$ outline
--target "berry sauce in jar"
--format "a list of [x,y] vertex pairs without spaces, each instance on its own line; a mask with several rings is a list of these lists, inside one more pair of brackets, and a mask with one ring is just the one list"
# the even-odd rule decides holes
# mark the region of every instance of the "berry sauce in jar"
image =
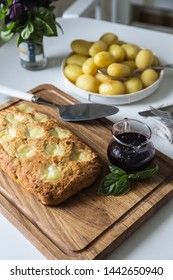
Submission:
[[139,132],[127,131],[129,132],[124,132],[119,134],[115,136],[113,134],[113,138],[111,142],[109,143],[107,151],[108,158],[110,162],[110,163],[123,169],[128,172],[135,172],[146,168],[153,161],[155,154],[155,149],[151,141],[148,141],[147,137],[143,134]]

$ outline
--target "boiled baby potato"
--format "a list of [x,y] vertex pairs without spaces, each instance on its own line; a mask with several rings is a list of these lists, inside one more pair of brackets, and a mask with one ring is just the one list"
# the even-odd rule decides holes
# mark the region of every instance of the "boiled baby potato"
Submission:
[[153,64],[154,58],[154,56],[151,50],[147,49],[143,49],[141,50],[140,50],[136,57],[135,62],[135,63],[138,69],[139,68],[149,67]]
[[83,74],[78,77],[76,82],[76,86],[88,92],[91,92],[98,93],[99,83],[97,79],[93,76],[89,74]]
[[66,65],[64,69],[64,73],[67,78],[72,82],[75,83],[77,79],[82,73],[82,67],[78,65],[74,64],[68,64],[70,65]]
[[125,87],[122,82],[115,80],[109,80],[107,81],[102,83],[99,87],[99,93],[103,95],[121,95],[125,93]]
[[99,40],[99,41],[94,42],[89,49],[89,54],[92,58],[93,57],[98,53],[102,51],[106,51],[107,49],[107,44],[103,41]]
[[108,66],[107,71],[108,74],[112,76],[118,77],[120,78],[129,76],[129,75],[131,71],[130,67],[121,63],[112,63],[112,64]]
[[66,60],[66,65],[64,68],[64,75],[78,87],[86,91],[106,95],[117,95],[135,92],[139,91],[143,88],[147,87],[154,83],[158,78],[159,74],[155,71],[150,72],[147,71],[142,73],[140,78],[138,74],[135,78],[131,78],[124,83],[104,75],[98,72],[98,68],[104,68],[110,76],[115,76],[121,78],[128,77],[132,71],[138,68],[143,68],[155,65],[160,65],[159,58],[149,49],[141,49],[141,47],[134,43],[130,43],[119,39],[117,35],[111,32],[107,32],[94,41],[89,41],[81,39],[76,39],[71,42],[71,48],[73,52]]
[[134,60],[125,60],[121,62],[121,63],[130,67],[131,71],[132,71],[136,69],[136,65]]
[[102,51],[98,53],[94,56],[94,61],[97,66],[99,67],[106,68],[111,64],[114,62],[115,62],[115,58],[114,57],[110,52],[106,51]]
[[75,64],[81,66],[82,66],[85,61],[88,57],[88,56],[80,54],[75,54],[71,55],[67,58],[66,63],[67,64]]
[[95,78],[98,80],[100,84],[106,81],[110,80],[110,78],[108,76],[104,75],[101,73],[97,72],[95,75]]
[[121,46],[124,44],[126,44],[126,42],[122,40],[119,39],[114,41],[113,40],[112,44],[117,44]]
[[159,59],[155,54],[154,56],[153,62],[152,66],[156,66],[160,65],[160,63]]
[[140,50],[140,49],[137,45],[133,44],[126,44],[128,43],[122,45],[123,50],[124,48],[126,60],[133,60],[137,57],[136,56]]
[[124,49],[120,46],[116,44],[112,44],[109,48],[110,49],[108,49],[111,54],[115,57],[115,61],[117,62],[121,62],[124,61],[125,57],[125,53]]
[[140,77],[141,80],[144,87],[147,87],[151,85],[157,80],[159,76],[158,73],[154,70],[152,69],[148,69],[144,71],[143,72]]
[[90,57],[83,63],[82,68],[83,73],[88,74],[95,75],[96,71],[97,73],[98,67],[94,62],[94,58],[92,57]]
[[86,55],[88,56],[89,54],[89,49],[92,44],[91,42],[85,40],[79,39],[75,39],[77,40],[73,40],[71,44],[71,48],[73,51],[74,52],[79,54]]
[[138,78],[133,77],[133,78],[130,79],[124,82],[125,90],[126,88],[126,93],[131,93],[136,92],[142,90],[143,86],[141,80]]
[[109,46],[113,43],[111,42],[116,42],[118,40],[118,36],[113,33],[109,32],[108,33],[104,33],[100,38],[100,40],[104,41],[107,45],[108,46]]

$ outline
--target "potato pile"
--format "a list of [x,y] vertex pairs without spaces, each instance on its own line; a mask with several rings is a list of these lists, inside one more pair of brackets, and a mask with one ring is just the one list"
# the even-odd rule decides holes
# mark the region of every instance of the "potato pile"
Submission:
[[98,72],[98,68],[106,68],[109,75],[119,77],[127,77],[134,69],[139,68],[148,67],[160,64],[157,56],[149,49],[142,49],[135,44],[128,43],[120,40],[116,34],[108,32],[102,35],[97,42],[91,42],[81,39],[74,40],[71,44],[72,54],[67,58],[65,67],[64,68],[64,73],[67,78],[78,87],[86,91],[106,95],[119,95],[131,93],[139,91],[153,84],[159,77],[159,73],[152,69],[145,70],[138,76],[131,78],[124,82],[111,79]]

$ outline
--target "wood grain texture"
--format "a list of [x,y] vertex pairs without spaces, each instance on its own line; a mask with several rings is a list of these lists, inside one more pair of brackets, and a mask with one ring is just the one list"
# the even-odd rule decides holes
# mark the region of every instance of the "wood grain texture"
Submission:
[[[116,197],[109,197],[98,195],[97,192],[101,178],[93,185],[70,198],[59,206],[47,207],[43,205],[30,193],[13,182],[4,172],[0,171],[0,207],[1,211],[28,239],[49,259],[99,259],[103,258],[112,250],[116,247],[161,207],[173,194],[173,182],[172,169],[173,161],[160,153],[157,152],[156,161],[159,165],[159,173],[150,179],[139,182],[135,182],[131,191],[125,195]],[[108,144],[111,138],[110,130],[113,123],[105,119],[82,122],[83,123],[65,122],[62,121],[63,125],[71,130],[94,150],[97,152],[103,161],[103,177],[107,172],[107,166],[108,162],[106,152]],[[50,85],[42,85],[32,90],[31,93],[38,94],[45,98],[60,104],[74,104],[76,101],[58,89]],[[41,105],[32,104],[37,110],[59,119],[58,111],[52,108]],[[16,99],[4,105],[0,109],[13,105],[13,103],[24,102]]]

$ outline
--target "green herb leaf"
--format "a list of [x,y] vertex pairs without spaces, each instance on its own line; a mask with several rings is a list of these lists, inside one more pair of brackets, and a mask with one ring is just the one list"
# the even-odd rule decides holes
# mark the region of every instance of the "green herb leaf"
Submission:
[[6,41],[5,42],[10,40],[14,35],[15,34],[10,31],[12,30],[8,30],[6,31],[1,31],[0,34],[0,38],[2,38],[2,40]]
[[98,192],[99,194],[106,195],[112,195],[116,196],[121,195],[127,193],[130,189],[130,180],[133,179],[137,180],[146,179],[152,176],[156,173],[157,173],[159,169],[158,165],[157,165],[153,168],[148,169],[134,173],[127,173],[122,169],[118,167],[111,165],[109,167],[111,172],[107,175],[104,178],[99,187]]
[[21,33],[21,37],[25,40],[29,39],[34,30],[34,27],[32,23],[30,21],[22,31]]
[[105,176],[100,186],[98,191],[100,194],[109,195],[113,194],[113,190],[115,187],[116,183],[119,179],[119,176],[112,173],[109,173],[109,174]]
[[119,180],[116,183],[116,188],[114,190],[114,195],[116,196],[121,195],[127,193],[130,189],[130,182],[127,175],[122,175],[124,176],[121,176]]
[[120,175],[125,175],[126,173],[124,170],[116,166],[112,165],[110,165],[109,168],[112,173]]
[[[33,40],[37,42],[41,42],[44,36],[58,36],[58,28],[63,32],[61,25],[57,21],[56,23],[56,18],[54,12],[55,7],[51,3],[57,0],[51,1],[35,1],[39,3],[33,3],[32,2],[30,6],[28,0],[26,4],[27,9],[25,9],[25,0],[21,4],[21,9],[15,9],[13,2],[15,2],[11,0],[6,1],[1,1],[0,8],[0,36],[3,40],[7,41],[11,39],[15,34],[18,34],[17,46],[24,41],[29,39]],[[9,19],[9,11],[13,10],[13,15]],[[20,11],[18,11],[23,9],[23,13],[20,17]],[[33,9],[34,6],[37,9]]]
[[129,174],[128,177],[130,179],[136,179],[140,180],[142,179],[146,179],[153,176],[154,174],[158,172],[159,168],[157,164],[154,168],[148,169],[134,173]]
[[53,35],[54,33],[50,25],[48,24],[50,23],[45,22],[45,21],[38,17],[35,17],[34,21],[33,22],[33,23],[35,27],[35,31],[39,32],[37,33],[39,34],[47,36]]
[[108,195],[119,195],[127,192],[128,191],[129,191],[130,186],[129,182],[128,177],[127,175],[119,176],[118,174],[108,173],[110,174],[106,175],[101,184],[98,191],[99,194]]

